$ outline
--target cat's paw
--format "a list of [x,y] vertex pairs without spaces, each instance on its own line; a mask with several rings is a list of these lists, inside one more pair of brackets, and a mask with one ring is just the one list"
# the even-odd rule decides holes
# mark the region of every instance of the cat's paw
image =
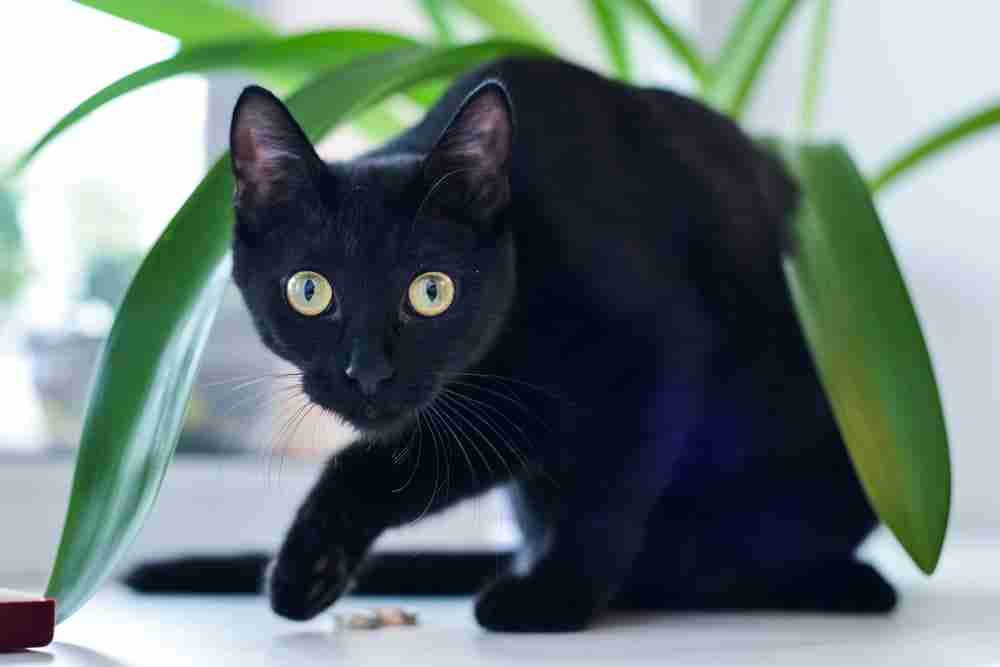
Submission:
[[318,558],[312,568],[300,572],[300,568],[279,560],[272,562],[267,576],[267,588],[271,606],[274,612],[291,620],[307,620],[315,616],[333,604],[349,587],[352,568],[350,561],[342,549],[334,547],[329,554]]
[[310,516],[308,512],[301,512],[286,539],[277,558],[269,568],[267,576],[267,590],[272,608],[277,614],[292,620],[308,620],[327,608],[349,589],[354,574],[372,540],[370,536],[357,535],[346,522],[320,513]]
[[812,581],[802,586],[801,598],[805,603],[823,611],[855,614],[860,613],[878,614],[891,612],[895,607],[899,598],[894,588],[876,569],[866,563],[850,560],[828,565],[816,573]]
[[479,595],[475,607],[475,616],[478,623],[486,629],[499,632],[546,633],[574,632],[585,629],[595,615],[596,607],[592,597],[564,584],[569,582],[554,581],[530,576],[524,577],[509,576],[501,577]]

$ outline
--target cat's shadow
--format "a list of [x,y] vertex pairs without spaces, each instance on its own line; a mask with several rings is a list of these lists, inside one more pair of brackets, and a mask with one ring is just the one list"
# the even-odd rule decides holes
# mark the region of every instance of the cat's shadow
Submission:
[[328,652],[338,644],[335,640],[337,635],[333,632],[316,630],[310,631],[304,631],[292,632],[275,637],[273,641],[274,646],[282,649],[309,650],[320,648],[324,651]]
[[48,652],[36,650],[24,650],[8,653],[0,653],[0,666],[5,667],[9,665],[37,665],[50,663],[54,660],[54,656]]
[[64,642],[58,641],[52,643],[52,647],[56,650],[56,655],[60,658],[70,658],[73,664],[87,665],[90,667],[128,667],[128,663],[126,663],[93,649],[70,642]]

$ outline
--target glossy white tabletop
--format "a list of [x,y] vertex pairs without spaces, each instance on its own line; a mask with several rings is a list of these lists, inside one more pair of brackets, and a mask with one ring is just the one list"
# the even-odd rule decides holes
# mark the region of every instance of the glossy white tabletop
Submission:
[[[121,666],[235,665],[242,667],[273,665],[455,666],[494,665],[768,665],[818,666],[823,665],[1000,665],[1000,546],[977,545],[950,547],[939,573],[932,580],[917,580],[900,567],[897,573],[903,598],[898,612],[886,617],[755,614],[650,615],[613,617],[586,633],[560,636],[514,636],[485,633],[472,622],[470,600],[392,600],[387,603],[414,606],[421,612],[419,627],[334,631],[330,616],[301,625],[274,617],[260,598],[135,596],[114,585],[104,590],[84,609],[57,629],[55,644],[41,650],[0,656],[0,666],[43,664],[104,667]],[[338,609],[363,608],[380,603],[367,598],[340,602]]]

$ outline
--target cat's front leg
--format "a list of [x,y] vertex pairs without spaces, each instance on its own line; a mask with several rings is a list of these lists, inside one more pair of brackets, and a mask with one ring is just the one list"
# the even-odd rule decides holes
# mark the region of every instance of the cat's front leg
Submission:
[[[305,620],[314,616],[329,606],[346,591],[354,572],[372,543],[384,528],[380,520],[351,489],[378,474],[376,465],[366,459],[365,445],[356,443],[332,457],[318,481],[298,511],[275,560],[270,565],[267,575],[267,590],[273,610],[281,616],[295,620]],[[370,452],[372,458],[379,456],[376,452]]]
[[[332,457],[320,478],[299,510],[274,563],[269,568],[267,586],[272,608],[276,613],[294,620],[307,620],[327,608],[345,592],[372,543],[386,528],[400,525],[487,489],[504,480],[492,477],[482,470],[468,470],[459,450],[442,441],[433,455],[413,447],[407,432],[395,439],[378,442],[356,442]],[[447,481],[442,475],[447,468]]]
[[545,491],[545,481],[541,478],[534,487],[536,497],[548,495],[556,500],[544,518],[549,527],[540,534],[540,554],[525,572],[513,572],[500,578],[480,594],[475,610],[477,621],[487,629],[509,632],[566,632],[584,629],[609,603],[628,576],[644,539],[648,515],[670,480],[680,447],[697,412],[695,397],[678,397],[674,407],[676,419],[660,433],[643,428],[627,429],[627,421],[608,420],[622,427],[610,432],[604,425],[588,420],[581,421],[569,456],[574,460],[557,486]]
[[603,610],[624,581],[641,543],[642,532],[647,512],[634,508],[624,511],[605,511],[581,512],[579,508],[566,508],[576,514],[552,527],[548,548],[526,573],[512,573],[499,578],[480,594],[475,607],[476,618],[480,625],[490,630],[508,632],[568,632],[582,630]]

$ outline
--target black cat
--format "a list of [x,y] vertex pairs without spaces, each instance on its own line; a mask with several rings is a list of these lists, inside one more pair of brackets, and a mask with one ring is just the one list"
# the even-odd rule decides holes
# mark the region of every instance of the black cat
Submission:
[[[477,598],[476,619],[486,628],[508,631],[564,631],[582,629],[604,609],[776,609],[883,612],[895,606],[895,593],[876,571],[854,559],[854,550],[875,524],[818,381],[789,299],[780,264],[787,222],[796,202],[796,188],[779,165],[728,120],[692,100],[664,91],[625,86],[561,61],[516,59],[500,61],[461,78],[415,128],[354,161],[324,164],[280,101],[259,87],[247,88],[236,105],[231,132],[235,193],[234,276],[266,346],[301,369],[304,390],[314,403],[345,418],[364,435],[334,457],[299,511],[268,577],[273,610],[290,619],[308,619],[328,607],[356,580],[360,591],[446,592],[473,585],[499,562],[485,555],[376,560],[358,570],[379,533],[508,482],[526,541],[522,552]],[[198,561],[146,567],[133,575],[132,584],[147,589],[251,586],[262,570],[260,557],[246,557],[240,578],[230,562]]]

